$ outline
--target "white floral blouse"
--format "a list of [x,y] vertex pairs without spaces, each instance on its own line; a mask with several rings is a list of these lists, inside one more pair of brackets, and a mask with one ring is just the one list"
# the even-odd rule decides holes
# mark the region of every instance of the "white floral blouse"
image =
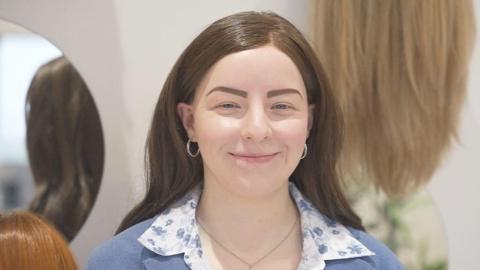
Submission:
[[[197,186],[191,192],[158,216],[150,227],[137,240],[146,248],[162,256],[169,256],[183,253],[185,263],[193,270],[209,270],[208,263],[203,255],[195,214],[196,209],[201,193],[201,186]],[[375,255],[356,239],[352,235],[346,227],[322,215],[301,193],[294,184],[290,183],[289,190],[299,210],[303,234],[302,257],[298,270],[314,269],[318,270],[325,269],[325,260],[334,260],[368,256]]]

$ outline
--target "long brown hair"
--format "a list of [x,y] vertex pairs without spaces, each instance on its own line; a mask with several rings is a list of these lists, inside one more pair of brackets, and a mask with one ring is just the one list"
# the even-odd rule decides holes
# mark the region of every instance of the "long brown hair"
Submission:
[[64,57],[58,57],[39,68],[32,81],[26,97],[27,146],[29,161],[35,184],[35,196],[30,205],[30,210],[44,217],[54,224],[58,230],[62,232],[68,240],[72,240],[84,223],[92,207],[97,195],[101,180],[104,154],[103,136],[99,116],[93,99],[85,83],[72,64]]
[[180,102],[191,103],[199,83],[211,66],[225,56],[232,53],[256,48],[272,44],[291,58],[301,72],[307,91],[309,104],[315,104],[313,123],[307,143],[309,152],[292,174],[290,178],[313,204],[325,215],[342,223],[357,228],[362,228],[361,221],[352,210],[345,199],[335,169],[342,138],[342,121],[321,65],[312,49],[300,32],[287,20],[273,13],[267,12],[242,12],[221,19],[213,23],[198,36],[193,41],[185,50],[175,64],[164,85],[155,109],[146,145],[146,171],[147,191],[144,199],[127,214],[116,233],[118,233],[135,224],[158,214],[200,182],[204,176],[201,158],[189,158],[185,150],[185,145],[188,138],[177,112],[176,105]]
[[15,212],[8,214],[0,214],[0,270],[29,270],[33,269],[40,270],[76,270],[78,268],[66,242],[62,235],[57,232],[47,221],[32,213],[28,212]]
[[471,0],[319,0],[313,2],[313,35],[314,43],[345,116],[345,144],[341,157],[342,170],[347,178],[363,181],[371,181],[390,195],[403,194],[427,182],[440,164],[458,129],[459,116],[465,95],[469,62],[473,47],[475,29],[473,4]]

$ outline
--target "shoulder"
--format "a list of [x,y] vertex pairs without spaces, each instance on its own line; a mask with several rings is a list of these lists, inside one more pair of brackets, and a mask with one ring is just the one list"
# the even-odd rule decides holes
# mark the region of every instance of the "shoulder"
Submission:
[[349,269],[368,269],[403,270],[404,268],[394,253],[386,246],[380,241],[376,239],[372,236],[366,232],[348,227],[353,236],[371,251],[376,254],[372,256],[361,257],[348,260],[336,260],[327,262],[327,269],[335,270],[336,269],[340,270]]
[[142,246],[137,240],[140,236],[153,222],[154,218],[139,223],[127,229],[93,250],[90,256],[87,266],[87,270],[106,269],[143,269],[142,261],[146,258],[154,256],[155,254]]

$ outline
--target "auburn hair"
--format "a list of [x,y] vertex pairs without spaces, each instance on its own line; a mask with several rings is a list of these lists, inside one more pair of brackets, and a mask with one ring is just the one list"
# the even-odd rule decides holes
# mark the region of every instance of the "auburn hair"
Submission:
[[42,218],[31,212],[20,211],[7,214],[0,214],[0,270],[29,270],[33,269],[38,270],[77,270],[78,268],[72,255],[65,239],[55,228]]

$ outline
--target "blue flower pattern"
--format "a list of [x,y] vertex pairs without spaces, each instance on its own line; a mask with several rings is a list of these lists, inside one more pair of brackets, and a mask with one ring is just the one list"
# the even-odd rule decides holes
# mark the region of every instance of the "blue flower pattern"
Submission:
[[[192,270],[208,270],[208,263],[203,257],[203,252],[195,218],[195,212],[202,190],[200,184],[188,194],[156,217],[155,221],[141,236],[138,240],[144,247],[162,256],[169,256],[183,253],[185,262]],[[299,209],[303,236],[302,258],[298,270],[312,269],[317,270],[324,269],[326,260],[342,259],[375,255],[351,235],[350,231],[342,225],[324,216],[307,200],[303,196],[293,183],[290,183],[289,190]]]
[[321,244],[318,248],[318,249],[321,254],[327,253],[328,249],[328,246],[324,245],[326,244]]
[[323,230],[318,227],[315,227],[313,230],[314,234],[318,236],[321,236],[323,234]]
[[177,230],[177,234],[176,235],[177,239],[183,239],[184,233],[185,235],[185,230],[182,228],[181,228]]
[[356,245],[353,245],[346,248],[350,249],[349,250],[351,255],[352,254],[361,254],[363,250],[364,249],[360,246]]
[[165,235],[164,234],[168,231],[164,229],[160,226],[152,226],[152,230],[159,236]]

